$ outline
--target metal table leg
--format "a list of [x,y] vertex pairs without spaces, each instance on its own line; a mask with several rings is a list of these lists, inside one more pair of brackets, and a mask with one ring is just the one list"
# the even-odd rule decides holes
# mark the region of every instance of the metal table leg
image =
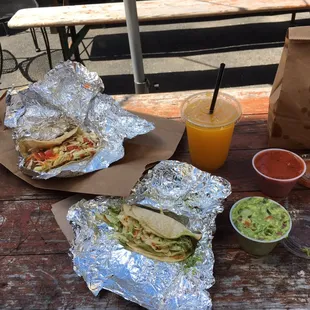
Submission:
[[[69,29],[70,29],[70,33],[72,38],[72,47],[73,45],[76,41],[77,41],[78,37],[76,33],[76,31],[75,26],[70,26]],[[78,44],[75,48],[74,52],[75,58],[76,61],[81,62],[80,53],[79,54],[79,49]]]
[[295,12],[293,13],[292,14],[290,24],[291,27],[295,26],[296,22],[296,12]]
[[70,58],[69,51],[68,40],[68,36],[67,36],[65,27],[57,27],[57,28],[59,35],[61,45],[63,54],[64,61],[68,60]]
[[42,33],[46,48],[47,55],[50,68],[51,69],[53,68],[51,54],[50,46],[48,36],[45,28],[43,27],[40,28]]
[[66,31],[65,27],[57,27],[58,31],[61,45],[64,59],[65,61],[69,59],[70,59],[73,54],[75,55],[75,60],[81,62],[79,51],[78,47],[89,30],[91,26],[84,26],[77,34],[74,26],[70,26],[69,28],[71,37],[72,37],[72,43],[70,48],[69,49],[68,40],[68,35]]
[[39,48],[37,39],[36,35],[35,30],[34,28],[30,28],[30,30],[33,40],[35,47],[36,52],[40,52],[40,48]]

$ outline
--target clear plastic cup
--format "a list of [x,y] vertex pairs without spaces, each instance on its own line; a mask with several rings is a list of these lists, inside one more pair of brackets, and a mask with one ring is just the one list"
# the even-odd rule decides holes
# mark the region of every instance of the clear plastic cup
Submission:
[[276,239],[269,241],[258,240],[245,235],[245,234],[238,230],[238,229],[234,223],[232,217],[232,211],[241,201],[246,200],[252,198],[258,198],[263,199],[263,197],[246,197],[236,202],[231,208],[229,217],[231,224],[237,233],[238,235],[238,240],[240,245],[242,249],[251,254],[255,256],[264,256],[269,254],[276,246],[283,239],[287,238],[292,228],[292,220],[290,215],[285,208],[275,201],[268,199],[270,201],[276,204],[284,210],[288,214],[290,219],[289,228],[287,232],[283,235]]
[[[252,161],[252,165],[257,174],[258,182],[261,191],[268,196],[273,197],[284,197],[288,195],[299,179],[303,176],[306,171],[306,164],[302,158],[296,154],[290,151],[282,149],[276,148],[272,148],[270,149],[263,150],[254,155]],[[261,168],[257,166],[257,158],[264,155],[264,154],[268,155],[268,152],[273,152],[271,151],[276,151],[280,154],[284,152],[285,154],[293,159],[297,159],[300,164],[300,173],[296,174],[296,176],[292,178],[277,178],[266,175],[267,172],[264,173]],[[270,169],[274,169],[274,165],[270,164]],[[269,167],[264,166],[265,171]],[[289,161],[286,162],[289,163]]]
[[242,113],[240,103],[232,97],[224,93],[219,92],[214,112],[211,116],[209,112],[213,94],[212,92],[201,92],[191,96],[185,100],[181,108],[181,115],[186,124],[189,148],[192,164],[202,170],[211,172],[219,168],[223,165],[227,158],[234,129],[236,122],[239,120]]

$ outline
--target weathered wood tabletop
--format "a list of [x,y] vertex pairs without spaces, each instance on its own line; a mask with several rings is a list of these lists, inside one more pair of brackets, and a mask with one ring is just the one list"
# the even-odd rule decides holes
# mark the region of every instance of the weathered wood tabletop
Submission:
[[[69,245],[63,234],[57,225],[51,211],[51,204],[70,195],[69,193],[38,190],[25,183],[0,166],[0,245],[0,309],[141,309],[140,307],[109,292],[103,290],[97,298],[93,296],[82,279],[77,276],[73,270],[71,260],[68,254]],[[216,283],[210,290],[213,302],[214,309],[310,309],[310,304],[310,268],[307,260],[293,256],[281,244],[268,256],[255,259],[240,249],[228,218],[228,212],[234,201],[246,196],[261,195],[256,184],[254,172],[251,167],[251,157],[259,150],[267,147],[267,136],[266,121],[270,88],[246,90],[228,89],[226,91],[240,100],[243,107],[243,117],[236,127],[227,163],[215,173],[226,178],[232,183],[233,194],[225,202],[225,211],[217,217],[217,229],[213,243],[215,258],[214,272]],[[140,95],[116,96],[128,110],[142,112],[179,120],[180,118],[179,107],[183,99],[192,92]],[[289,197],[277,200],[290,210],[310,208],[310,190],[297,185]],[[172,159],[190,162],[185,134]]]
[[[161,1],[156,0],[137,2],[137,9],[140,22],[159,20],[169,20],[187,18],[247,14],[253,14],[263,12],[295,12],[309,10],[310,5],[309,1],[303,0],[283,0],[279,1],[273,0],[225,0],[227,1],[217,0],[210,1],[204,0],[169,0]],[[126,16],[123,2],[111,3],[68,6],[43,7],[19,10],[11,19],[7,25],[11,28],[40,27],[80,25],[113,24],[122,23],[126,22]]]

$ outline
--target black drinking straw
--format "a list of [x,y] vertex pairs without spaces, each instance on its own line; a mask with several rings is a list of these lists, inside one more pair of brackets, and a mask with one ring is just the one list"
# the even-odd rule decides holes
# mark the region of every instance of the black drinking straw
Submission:
[[210,108],[209,113],[209,114],[213,114],[217,98],[218,94],[222,79],[224,73],[225,63],[221,63],[217,78],[214,91]]

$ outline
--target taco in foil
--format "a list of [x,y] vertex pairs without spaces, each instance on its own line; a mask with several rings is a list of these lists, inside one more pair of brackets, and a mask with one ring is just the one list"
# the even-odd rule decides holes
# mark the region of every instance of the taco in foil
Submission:
[[185,260],[194,253],[197,242],[201,239],[201,234],[197,234],[193,233],[182,224],[176,220],[168,216],[137,206],[124,204],[120,212],[117,212],[110,208],[107,213],[103,215],[103,220],[109,225],[113,227],[116,231],[115,236],[124,247],[135,252],[142,254],[147,257],[166,262],[176,262]]
[[93,132],[89,133],[83,131],[77,127],[65,133],[61,136],[51,140],[45,141],[30,139],[23,139],[19,141],[18,146],[19,150],[25,161],[24,166],[25,168],[39,173],[42,172],[46,172],[52,169],[74,162],[90,158],[96,153],[99,142],[97,135]]

